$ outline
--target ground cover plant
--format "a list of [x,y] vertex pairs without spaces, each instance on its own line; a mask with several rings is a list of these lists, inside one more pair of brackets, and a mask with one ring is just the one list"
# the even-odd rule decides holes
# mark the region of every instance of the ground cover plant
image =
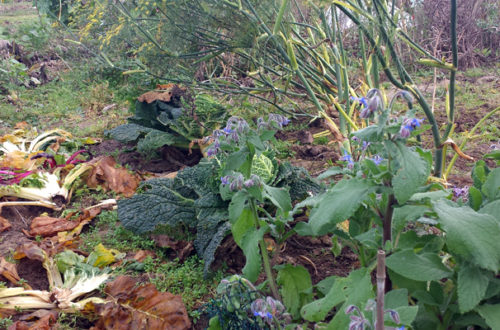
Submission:
[[[500,245],[500,196],[499,65],[462,70],[498,57],[491,44],[498,40],[493,4],[475,0],[467,25],[459,21],[470,6],[453,0],[439,1],[440,23],[429,19],[430,2],[366,1],[147,1],[121,2],[37,0],[36,13],[28,2],[0,4],[0,75],[0,328],[135,329],[139,323],[146,329],[495,329],[500,327]],[[427,17],[430,26],[421,29]]]

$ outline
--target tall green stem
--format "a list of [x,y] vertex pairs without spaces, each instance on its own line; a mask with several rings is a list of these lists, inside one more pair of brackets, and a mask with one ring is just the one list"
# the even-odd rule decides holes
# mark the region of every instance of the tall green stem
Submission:
[[[443,141],[446,140],[451,131],[454,121],[455,99],[455,94],[456,70],[450,70],[449,96],[449,113],[448,124],[445,132],[442,138]],[[456,23],[457,7],[456,0],[451,0],[451,35],[452,57],[453,65],[455,69],[458,67],[458,53],[457,44]]]
[[[266,245],[264,239],[259,240],[259,246],[260,248],[265,272],[272,294],[275,299],[280,300],[280,296],[273,275],[269,257],[267,251]],[[259,229],[258,216],[255,200],[254,198],[250,198],[250,207],[253,214],[254,224],[257,231]]]

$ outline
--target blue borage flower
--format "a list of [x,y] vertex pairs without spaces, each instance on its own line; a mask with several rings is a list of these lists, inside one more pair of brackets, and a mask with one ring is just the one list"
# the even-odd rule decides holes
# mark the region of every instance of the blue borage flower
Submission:
[[360,112],[360,118],[366,119],[372,116],[378,109],[382,107],[382,101],[381,94],[380,90],[374,88],[368,91],[366,97],[359,98],[351,96],[351,100],[356,101],[361,105],[365,106]]
[[383,158],[382,157],[378,155],[374,155],[372,158],[368,158],[373,161],[377,166],[381,164],[381,162],[385,159]]
[[406,138],[410,137],[412,131],[421,126],[421,123],[425,120],[423,119],[411,118],[408,118],[404,119],[399,133],[402,138]]
[[272,298],[268,296],[266,299],[259,298],[252,302],[250,309],[254,316],[260,317],[268,323],[270,323],[273,318],[277,318],[278,319],[283,316],[285,312],[285,308],[281,302]]
[[[207,158],[217,154],[221,151],[220,144],[220,139],[225,138],[229,142],[239,143],[240,136],[248,132],[250,128],[247,122],[243,119],[237,116],[233,116],[228,119],[225,127],[221,130],[214,130],[211,137],[214,142],[207,150]],[[281,129],[285,126],[290,123],[290,120],[285,116],[277,114],[270,114],[267,121],[262,118],[258,118],[257,123],[258,129]]]
[[340,159],[341,161],[345,161],[347,162],[347,166],[350,170],[351,169],[354,167],[354,162],[351,155],[345,150],[344,149],[344,154]]

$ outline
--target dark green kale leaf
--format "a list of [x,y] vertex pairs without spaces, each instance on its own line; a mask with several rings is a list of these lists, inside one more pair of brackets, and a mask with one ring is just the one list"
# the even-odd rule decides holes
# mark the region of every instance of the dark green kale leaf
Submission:
[[199,139],[211,133],[213,129],[219,128],[220,124],[226,120],[227,114],[226,108],[208,95],[198,95],[191,106],[184,101],[183,107],[174,102],[166,102],[157,100],[150,103],[137,101],[134,116],[128,119],[129,123],[105,132],[106,136],[124,143],[133,142],[138,142],[137,151],[144,153],[148,153],[157,149],[165,145],[170,145],[183,148],[189,148],[190,144],[193,140]]
[[125,228],[137,233],[144,233],[152,231],[159,225],[166,225],[174,227],[181,223],[189,226],[194,224],[196,216],[196,211],[194,207],[195,201],[198,196],[194,194],[182,194],[178,192],[179,187],[176,186],[174,180],[170,179],[155,179],[144,182],[140,187],[141,191],[130,198],[126,199],[122,199],[118,201],[118,217]]
[[273,181],[273,186],[278,187],[289,187],[290,196],[292,201],[300,201],[310,196],[309,192],[315,195],[324,190],[323,186],[310,176],[306,169],[292,165],[288,162],[283,162],[279,164],[277,173],[275,178]]
[[208,272],[210,266],[214,259],[217,248],[229,232],[228,213],[228,201],[223,201],[218,192],[218,166],[216,161],[203,159],[198,165],[180,170],[175,179],[155,179],[146,181],[132,198],[119,200],[118,205],[118,217],[125,227],[137,233],[151,232],[159,226],[166,226],[177,229],[180,225],[196,231],[196,236],[194,242],[197,253],[205,262],[205,272]]

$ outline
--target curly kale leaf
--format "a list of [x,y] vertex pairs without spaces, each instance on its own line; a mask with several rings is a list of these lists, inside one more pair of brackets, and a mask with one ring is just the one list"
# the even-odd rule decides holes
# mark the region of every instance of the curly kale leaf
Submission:
[[218,167],[215,160],[204,160],[195,166],[181,170],[175,179],[155,179],[146,181],[132,198],[118,200],[118,215],[121,222],[126,228],[138,233],[151,232],[159,226],[166,226],[176,228],[181,225],[197,231],[194,243],[198,255],[205,260],[205,272],[207,272],[215,257],[216,249],[229,231],[228,214],[228,202],[224,201],[218,193],[217,174]]
[[107,130],[104,132],[105,136],[116,140],[123,143],[136,142],[139,138],[154,130],[151,128],[147,127],[133,123],[122,125],[117,127],[110,130]]
[[124,227],[137,233],[143,233],[152,231],[159,225],[168,225],[174,227],[180,223],[191,225],[195,224],[196,212],[194,205],[198,196],[194,194],[184,194],[179,193],[178,188],[175,184],[174,180],[168,179],[153,179],[143,183],[140,188],[141,192],[128,199],[122,199],[118,201],[118,216]]
[[219,127],[221,123],[225,121],[227,116],[226,108],[209,96],[205,95],[198,95],[194,102],[194,106],[191,110],[186,102],[183,109],[171,102],[165,102],[158,100],[151,103],[141,102],[136,102],[136,107],[134,116],[128,119],[129,123],[105,132],[106,136],[122,142],[138,142],[137,149],[139,152],[148,153],[157,149],[165,145],[170,145],[184,148],[188,148],[192,141],[203,137],[210,134],[212,130]]
[[288,162],[284,162],[279,165],[277,174],[272,184],[276,187],[289,187],[290,196],[292,201],[299,201],[309,196],[309,191],[314,195],[324,190],[324,187],[311,177],[308,173],[306,169],[292,165]]

